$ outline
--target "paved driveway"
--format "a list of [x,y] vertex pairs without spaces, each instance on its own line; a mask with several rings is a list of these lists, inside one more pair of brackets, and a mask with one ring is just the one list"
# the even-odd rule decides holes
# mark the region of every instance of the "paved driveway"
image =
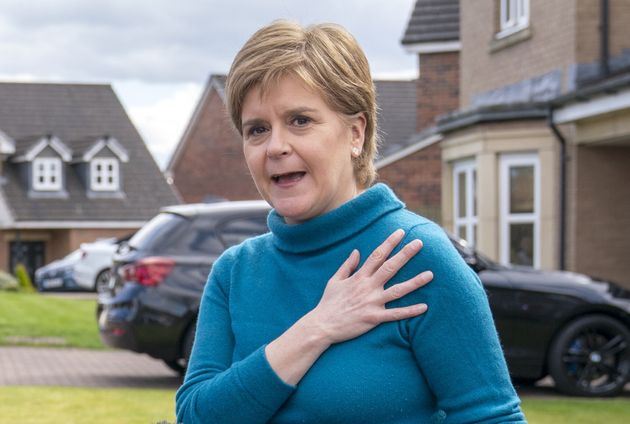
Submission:
[[[0,386],[19,385],[67,386],[86,387],[115,387],[176,389],[181,383],[181,378],[160,361],[143,354],[138,354],[121,350],[100,351],[96,350],[55,348],[13,347],[0,347]],[[551,397],[559,395],[553,389],[553,381],[548,378],[534,386],[516,387],[519,395],[525,397]],[[630,399],[630,383],[622,396]]]
[[0,347],[0,386],[13,385],[31,385],[97,387],[165,388],[177,388],[181,383],[181,378],[160,361],[146,355],[123,351],[100,351],[94,350],[21,347]]

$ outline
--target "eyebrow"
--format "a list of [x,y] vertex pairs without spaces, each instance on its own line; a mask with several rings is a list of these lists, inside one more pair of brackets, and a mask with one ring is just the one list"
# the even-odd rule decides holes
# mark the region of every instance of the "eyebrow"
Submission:
[[[299,107],[287,110],[284,114],[286,116],[296,115],[307,112],[316,113],[318,110],[314,108],[306,107]],[[242,128],[249,126],[256,125],[265,122],[265,120],[260,118],[253,118],[242,122]]]

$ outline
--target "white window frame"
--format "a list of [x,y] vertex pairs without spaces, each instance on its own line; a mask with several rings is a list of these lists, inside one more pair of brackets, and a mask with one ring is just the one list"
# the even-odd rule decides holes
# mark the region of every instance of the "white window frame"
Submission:
[[[466,160],[464,161],[456,162],[453,166],[453,234],[459,237],[459,227],[465,227],[465,239],[471,246],[475,245],[477,241],[475,237],[478,220],[477,212],[475,206],[475,200],[477,192],[477,168],[475,160]],[[466,215],[461,218],[459,212],[461,207],[459,193],[460,191],[459,178],[460,173],[465,175],[466,193]]]
[[519,31],[529,26],[529,17],[530,13],[529,0],[500,0],[499,7],[499,13],[500,31],[496,35],[497,38],[501,38]]
[[[90,182],[91,190],[96,191],[115,191],[119,190],[119,183],[120,179],[119,172],[119,161],[114,158],[95,158],[90,161]],[[111,172],[109,172],[109,165],[113,166]],[[101,168],[101,172],[97,169],[100,164]],[[100,175],[101,181],[97,181]],[[112,181],[109,182],[110,176]]]
[[[524,153],[520,154],[505,154],[500,157],[500,232],[501,236],[500,257],[500,261],[505,264],[509,264],[510,256],[510,225],[520,223],[533,224],[533,267],[537,269],[540,265],[540,192],[541,188],[540,179],[540,161],[537,153]],[[534,209],[533,213],[522,213],[514,214],[510,213],[510,168],[517,166],[534,166]]]
[[32,163],[32,186],[34,191],[59,191],[63,188],[62,173],[62,162],[60,158],[35,158]]

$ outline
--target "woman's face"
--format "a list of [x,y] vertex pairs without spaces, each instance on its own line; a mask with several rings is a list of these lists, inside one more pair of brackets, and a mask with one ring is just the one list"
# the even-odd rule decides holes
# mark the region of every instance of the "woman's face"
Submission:
[[261,95],[260,87],[255,87],[248,92],[244,100],[242,112],[242,127],[245,159],[251,174],[260,193],[288,223],[299,223],[332,210],[356,196],[360,190],[355,179],[352,161],[353,147],[362,149],[364,138],[365,120],[362,115],[350,118],[341,116],[330,108],[319,94],[312,91],[300,80],[292,76],[286,76]]

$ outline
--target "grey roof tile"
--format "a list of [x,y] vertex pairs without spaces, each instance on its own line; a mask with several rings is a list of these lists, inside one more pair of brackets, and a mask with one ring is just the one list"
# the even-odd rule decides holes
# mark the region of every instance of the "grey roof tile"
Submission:
[[21,221],[41,220],[64,221],[134,221],[150,219],[162,206],[178,203],[176,196],[168,185],[138,132],[131,122],[119,100],[110,85],[78,84],[0,83],[0,129],[16,141],[16,152],[25,150],[20,140],[28,140],[37,135],[53,134],[72,150],[85,149],[85,139],[108,134],[117,139],[129,153],[129,163],[120,163],[122,190],[125,195],[121,198],[90,198],[75,164],[65,166],[67,198],[30,198],[19,172],[19,165],[6,160],[2,166],[5,182],[0,188],[3,192],[15,219]]
[[422,43],[436,42],[455,41],[459,40],[459,0],[417,0],[410,18],[404,35],[401,41],[403,45]]
[[409,140],[416,130],[416,81],[377,81],[375,83],[377,94],[377,101],[379,108],[379,132],[381,136],[381,145],[379,151],[379,157],[385,157],[407,146]]

